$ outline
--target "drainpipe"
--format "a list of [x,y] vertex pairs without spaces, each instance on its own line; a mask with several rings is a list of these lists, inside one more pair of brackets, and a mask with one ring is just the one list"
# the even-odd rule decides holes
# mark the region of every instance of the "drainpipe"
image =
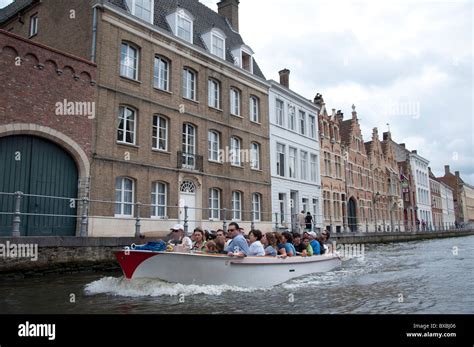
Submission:
[[93,8],[93,17],[92,36],[92,41],[91,60],[92,62],[96,62],[96,55],[97,29],[97,25],[98,7],[102,4],[98,3]]

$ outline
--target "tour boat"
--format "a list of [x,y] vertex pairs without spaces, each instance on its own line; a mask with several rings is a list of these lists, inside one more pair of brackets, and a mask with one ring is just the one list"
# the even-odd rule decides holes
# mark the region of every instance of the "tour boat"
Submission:
[[311,274],[330,271],[341,265],[341,258],[336,253],[307,257],[289,257],[285,258],[275,257],[250,257],[240,258],[223,255],[217,255],[194,253],[164,252],[133,250],[126,249],[116,252],[116,256],[126,278],[131,279],[147,278],[158,279],[173,283],[203,285],[226,285],[242,287],[261,288],[274,286],[295,278]]

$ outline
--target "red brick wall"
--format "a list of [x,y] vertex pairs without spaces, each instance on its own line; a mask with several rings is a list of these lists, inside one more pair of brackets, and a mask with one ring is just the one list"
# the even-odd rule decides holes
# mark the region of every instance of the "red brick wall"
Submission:
[[33,42],[2,30],[0,31],[0,125],[19,123],[31,123],[51,128],[69,137],[77,143],[91,159],[92,155],[93,121],[86,115],[56,115],[56,104],[65,99],[70,102],[94,102],[96,94],[95,80],[96,76],[96,67],[93,63]]

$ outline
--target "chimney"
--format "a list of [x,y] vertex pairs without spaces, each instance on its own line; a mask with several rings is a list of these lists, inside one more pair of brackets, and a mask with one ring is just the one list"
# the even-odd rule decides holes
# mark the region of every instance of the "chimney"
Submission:
[[386,141],[391,140],[391,133],[389,132],[384,132],[383,135],[383,140]]
[[406,149],[406,144],[405,143],[401,143],[400,146],[404,149]]
[[222,0],[217,4],[218,8],[218,13],[223,16],[227,18],[231,25],[233,29],[237,32],[239,32],[239,5],[240,1],[238,0]]
[[455,175],[459,180],[460,178],[460,171],[455,171]]
[[417,155],[418,154],[417,150],[412,150],[412,153]]
[[445,167],[445,175],[451,174],[450,173],[450,166],[449,165],[445,165],[444,169]]
[[280,84],[284,86],[289,89],[289,80],[290,70],[286,69],[279,71],[280,79]]

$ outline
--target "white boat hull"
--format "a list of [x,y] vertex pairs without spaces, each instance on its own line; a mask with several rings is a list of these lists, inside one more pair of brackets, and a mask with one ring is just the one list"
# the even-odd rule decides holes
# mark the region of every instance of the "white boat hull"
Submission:
[[242,287],[261,288],[274,286],[286,282],[291,279],[311,274],[330,271],[341,265],[341,259],[335,254],[309,257],[293,257],[284,259],[272,257],[259,257],[233,258],[228,256],[196,254],[141,251],[118,251],[116,255],[126,278],[130,279],[147,278],[154,278],[173,283],[204,285],[226,285]]

